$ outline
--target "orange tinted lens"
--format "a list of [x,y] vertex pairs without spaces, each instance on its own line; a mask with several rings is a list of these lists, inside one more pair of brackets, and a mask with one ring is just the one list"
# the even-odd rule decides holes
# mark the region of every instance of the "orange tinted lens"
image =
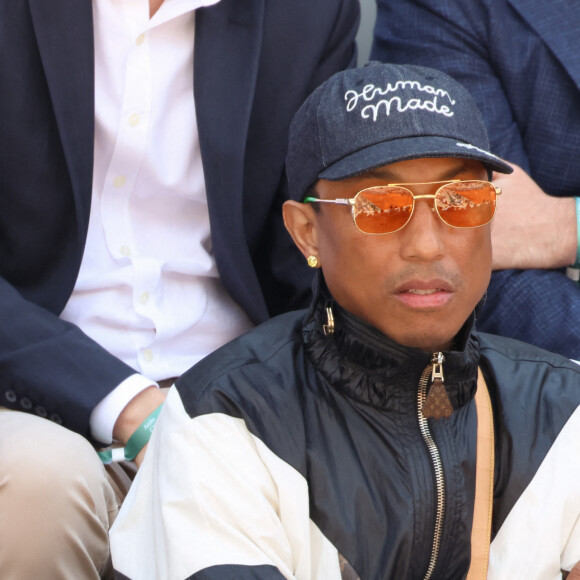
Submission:
[[385,233],[391,233],[403,227],[410,219],[413,209],[413,198],[410,192],[402,188],[394,187],[379,187],[366,188],[358,193],[353,208],[353,214],[356,225],[362,232],[378,234]]
[[436,203],[437,211],[444,222],[454,227],[475,227],[487,224],[494,216],[496,204],[496,193],[492,184],[481,181],[462,181],[448,184],[439,189],[437,193]]

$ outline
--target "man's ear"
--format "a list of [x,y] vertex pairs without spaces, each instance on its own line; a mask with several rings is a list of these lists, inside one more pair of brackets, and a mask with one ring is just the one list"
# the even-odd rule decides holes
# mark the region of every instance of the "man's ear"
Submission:
[[311,255],[318,256],[317,231],[316,225],[317,221],[317,214],[311,204],[302,203],[291,200],[283,203],[283,215],[284,223],[294,242],[306,258]]

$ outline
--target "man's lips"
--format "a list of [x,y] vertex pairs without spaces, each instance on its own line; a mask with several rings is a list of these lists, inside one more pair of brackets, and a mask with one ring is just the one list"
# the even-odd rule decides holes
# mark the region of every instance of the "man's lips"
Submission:
[[454,287],[448,282],[440,279],[424,281],[422,280],[411,280],[400,285],[395,292],[395,297],[408,307],[415,308],[438,308],[447,304],[454,294]]

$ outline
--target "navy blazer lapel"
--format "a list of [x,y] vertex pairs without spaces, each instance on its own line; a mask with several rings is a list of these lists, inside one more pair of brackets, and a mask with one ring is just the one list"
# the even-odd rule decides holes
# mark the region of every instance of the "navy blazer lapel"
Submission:
[[[241,299],[247,309],[257,308],[256,297],[262,295],[256,279],[247,279],[254,270],[248,253],[231,249],[248,247],[243,228],[243,202],[244,156],[261,50],[264,13],[264,0],[221,0],[218,4],[197,10],[195,43],[194,88],[198,129],[210,214],[213,246],[221,276],[227,288],[230,280],[245,276],[247,300]],[[237,294],[244,293],[238,285]]]
[[580,40],[578,27],[580,22],[580,2],[568,0],[549,0],[544,2],[536,0],[507,0],[518,13],[538,34],[550,48],[578,87],[580,87]]
[[[198,127],[202,156],[211,163],[204,163],[205,177],[214,200],[216,196],[226,199],[231,206],[231,191],[218,190],[212,187],[214,179],[226,179],[240,189],[242,181],[240,173],[243,169],[243,158],[256,81],[262,37],[263,0],[222,0],[216,5],[198,10],[196,16],[196,38],[195,45],[194,86]],[[240,198],[237,209],[241,209]],[[220,160],[219,167],[214,160]]]
[[91,0],[62,0],[58,2],[43,0],[29,0],[34,26],[49,89],[75,196],[81,240],[84,236],[89,217],[92,179],[94,136],[94,55]]

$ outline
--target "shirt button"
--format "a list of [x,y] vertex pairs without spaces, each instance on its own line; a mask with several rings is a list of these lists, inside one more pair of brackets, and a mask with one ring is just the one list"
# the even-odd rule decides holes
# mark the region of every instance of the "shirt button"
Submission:
[[129,256],[131,255],[131,251],[129,247],[127,245],[123,245],[120,249],[121,254],[125,256]]
[[123,187],[126,183],[126,177],[121,175],[117,176],[113,179],[113,184],[115,188],[119,188]]
[[145,34],[141,34],[137,37],[136,41],[136,45],[138,46],[142,45],[145,40]]
[[144,304],[148,302],[150,296],[148,292],[144,292],[140,295],[139,300],[140,304]]
[[24,397],[20,400],[20,404],[22,408],[26,410],[30,410],[32,408],[32,404],[31,400],[25,397]]
[[133,127],[139,124],[140,120],[140,118],[139,114],[135,113],[134,113],[130,115],[128,121],[130,126],[134,126]]
[[8,402],[12,403],[16,402],[17,398],[17,397],[16,393],[12,390],[9,390],[5,392],[5,397]]
[[146,349],[143,353],[144,360],[147,362],[151,362],[153,360],[154,356],[153,351],[150,349]]

